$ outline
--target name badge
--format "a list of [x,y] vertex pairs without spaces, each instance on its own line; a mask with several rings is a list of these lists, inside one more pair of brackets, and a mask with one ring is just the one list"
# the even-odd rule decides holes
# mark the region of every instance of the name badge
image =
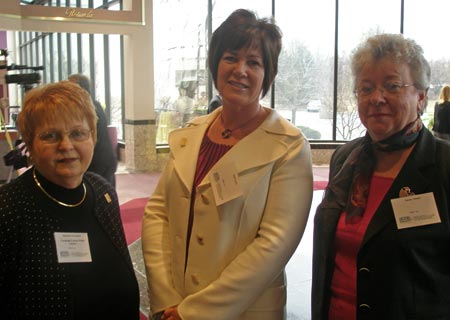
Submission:
[[88,234],[86,233],[57,232],[55,232],[54,235],[56,245],[58,261],[60,263],[71,263],[88,262],[92,262],[88,238]]
[[434,197],[434,194],[431,192],[423,194],[407,196],[391,200],[398,229],[408,228],[422,226],[431,224],[440,223],[441,221]]
[[242,194],[236,167],[234,163],[228,162],[217,168],[210,173],[209,178],[212,186],[213,192],[215,199],[216,205],[220,205],[233,199],[240,197]]

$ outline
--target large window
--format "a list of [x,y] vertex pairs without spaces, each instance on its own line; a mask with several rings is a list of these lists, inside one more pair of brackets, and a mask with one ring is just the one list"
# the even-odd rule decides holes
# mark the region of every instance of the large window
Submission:
[[335,0],[325,0],[292,2],[288,0],[283,0],[276,3],[276,20],[283,33],[283,48],[279,60],[279,71],[275,85],[275,107],[282,115],[304,131],[310,139],[332,140],[333,90],[334,37],[335,5]]
[[369,36],[381,33],[400,33],[401,0],[380,0],[376,2],[371,2],[351,0],[339,0],[338,15],[337,38],[337,80],[335,84],[337,109],[335,122],[336,128],[335,134],[337,140],[349,140],[362,135],[365,131],[359,120],[356,103],[353,92],[353,85],[350,66],[351,53],[363,40]]
[[207,30],[206,26],[207,16],[207,2],[203,0],[192,0],[188,1],[164,1],[158,4],[154,3],[154,30],[158,30],[154,34],[154,43],[159,44],[154,52],[155,60],[154,68],[155,72],[155,109],[157,116],[158,129],[157,134],[157,142],[162,144],[167,143],[167,137],[170,130],[181,126],[191,118],[206,112],[208,91],[206,73]]
[[[157,144],[166,144],[169,131],[182,126],[191,118],[206,113],[207,102],[216,94],[207,66],[207,50],[211,34],[233,10],[242,7],[255,11],[260,17],[274,16],[283,33],[283,48],[279,61],[279,72],[274,85],[262,102],[266,106],[274,108],[302,130],[311,141],[326,142],[346,141],[362,135],[365,131],[357,116],[356,103],[352,91],[353,84],[349,66],[352,51],[367,36],[384,32],[395,33],[401,32],[417,41],[423,48],[432,68],[432,83],[429,93],[429,103],[423,118],[426,125],[433,117],[434,105],[443,84],[450,83],[450,53],[446,48],[445,30],[447,26],[446,12],[450,11],[450,2],[446,0],[380,0],[376,2],[353,0],[301,0],[297,1],[279,0],[249,0],[244,2],[237,0],[153,0],[155,95],[154,107],[157,115]],[[44,65],[45,69],[42,73],[44,82],[54,82],[65,78],[72,73],[85,73],[94,81],[95,96],[104,107],[111,124],[118,127],[119,138],[123,139],[123,89],[122,36],[116,35],[20,32],[17,40],[20,45],[20,63],[35,66]],[[93,7],[120,11],[122,1],[92,0],[38,1],[47,5]]]
[[[450,9],[450,1],[436,0],[429,0],[425,2],[419,1],[405,1],[404,16],[404,34],[408,37],[414,38],[423,47],[425,56],[431,64],[431,84],[428,96],[428,104],[425,112],[422,118],[426,124],[433,118],[434,110],[434,105],[439,98],[439,94],[441,89],[444,84],[450,84],[450,53],[447,34],[448,28],[448,13]],[[425,23],[417,23],[423,19]]]
[[[81,73],[89,77],[92,83],[92,93],[95,99],[99,101],[105,110],[109,124],[117,127],[118,138],[123,140],[123,101],[122,92],[123,85],[122,66],[123,62],[122,45],[122,37],[117,35],[62,33],[17,32],[17,41],[20,52],[20,64],[35,67],[43,65],[44,69],[41,73],[43,83],[49,83],[67,79],[70,74]],[[121,8],[120,1],[96,0],[48,1],[37,1],[35,4],[55,6],[75,6],[85,8],[99,8],[117,10]],[[23,0],[22,4],[32,4]]]
[[[241,7],[255,11],[261,17],[274,16],[283,33],[283,48],[279,61],[279,72],[274,85],[275,93],[269,92],[262,104],[274,108],[301,129],[311,141],[326,142],[346,141],[362,135],[365,131],[358,118],[349,64],[352,52],[359,43],[369,36],[381,33],[403,33],[408,37],[415,39],[424,49],[433,69],[429,105],[433,104],[442,84],[450,82],[450,52],[444,50],[447,40],[441,33],[447,26],[445,13],[450,11],[450,2],[443,0],[418,1],[414,0],[380,0],[375,2],[355,0],[317,0],[313,1],[259,0],[240,1],[236,0],[197,0],[189,1],[167,0],[153,0],[154,21],[155,83],[155,108],[159,116],[157,144],[166,144],[169,130],[183,126],[190,117],[204,113],[205,95],[210,100],[215,93],[206,64],[207,48],[211,32],[234,10]],[[425,124],[433,117],[433,108],[428,107],[423,117]]]

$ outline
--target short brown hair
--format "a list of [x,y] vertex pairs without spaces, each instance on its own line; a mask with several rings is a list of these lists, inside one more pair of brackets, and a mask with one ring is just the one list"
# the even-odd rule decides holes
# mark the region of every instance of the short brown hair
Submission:
[[273,18],[265,18],[259,19],[256,14],[250,11],[242,9],[238,9],[231,14],[214,32],[211,39],[208,55],[208,64],[214,83],[217,88],[217,82],[218,66],[221,58],[226,51],[234,51],[251,47],[256,47],[261,49],[263,56],[263,61],[265,74],[262,87],[262,98],[266,95],[278,71],[278,59],[281,49],[282,43],[281,41],[282,35],[281,31],[275,23]]

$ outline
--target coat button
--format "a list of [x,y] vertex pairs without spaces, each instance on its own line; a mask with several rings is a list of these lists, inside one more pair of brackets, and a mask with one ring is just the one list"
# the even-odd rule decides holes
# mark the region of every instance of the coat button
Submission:
[[203,194],[201,194],[201,198],[204,204],[209,204],[209,199]]
[[366,280],[367,281],[370,277],[370,273],[371,273],[370,269],[363,267],[358,269],[358,279],[362,280]]
[[204,237],[202,235],[198,235],[196,236],[197,240],[197,243],[200,245],[204,245]]
[[194,274],[191,275],[191,280],[194,285],[199,285],[199,281],[198,277]]
[[360,304],[359,307],[360,311],[365,313],[370,311],[371,308],[370,305],[366,304]]

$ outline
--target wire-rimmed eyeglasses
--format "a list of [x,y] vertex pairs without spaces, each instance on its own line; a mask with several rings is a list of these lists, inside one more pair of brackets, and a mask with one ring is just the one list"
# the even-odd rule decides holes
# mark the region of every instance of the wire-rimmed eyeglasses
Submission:
[[355,89],[354,93],[356,97],[361,98],[365,98],[370,96],[379,88],[382,93],[385,94],[396,95],[402,91],[400,90],[406,87],[414,86],[414,84],[402,84],[394,82],[386,82],[380,88],[377,86],[372,85],[368,84],[359,86]]
[[71,142],[82,142],[87,140],[90,138],[92,130],[81,128],[77,128],[66,132],[62,131],[52,130],[46,131],[37,135],[39,140],[47,144],[53,144],[60,143],[63,139],[63,134],[67,135]]

